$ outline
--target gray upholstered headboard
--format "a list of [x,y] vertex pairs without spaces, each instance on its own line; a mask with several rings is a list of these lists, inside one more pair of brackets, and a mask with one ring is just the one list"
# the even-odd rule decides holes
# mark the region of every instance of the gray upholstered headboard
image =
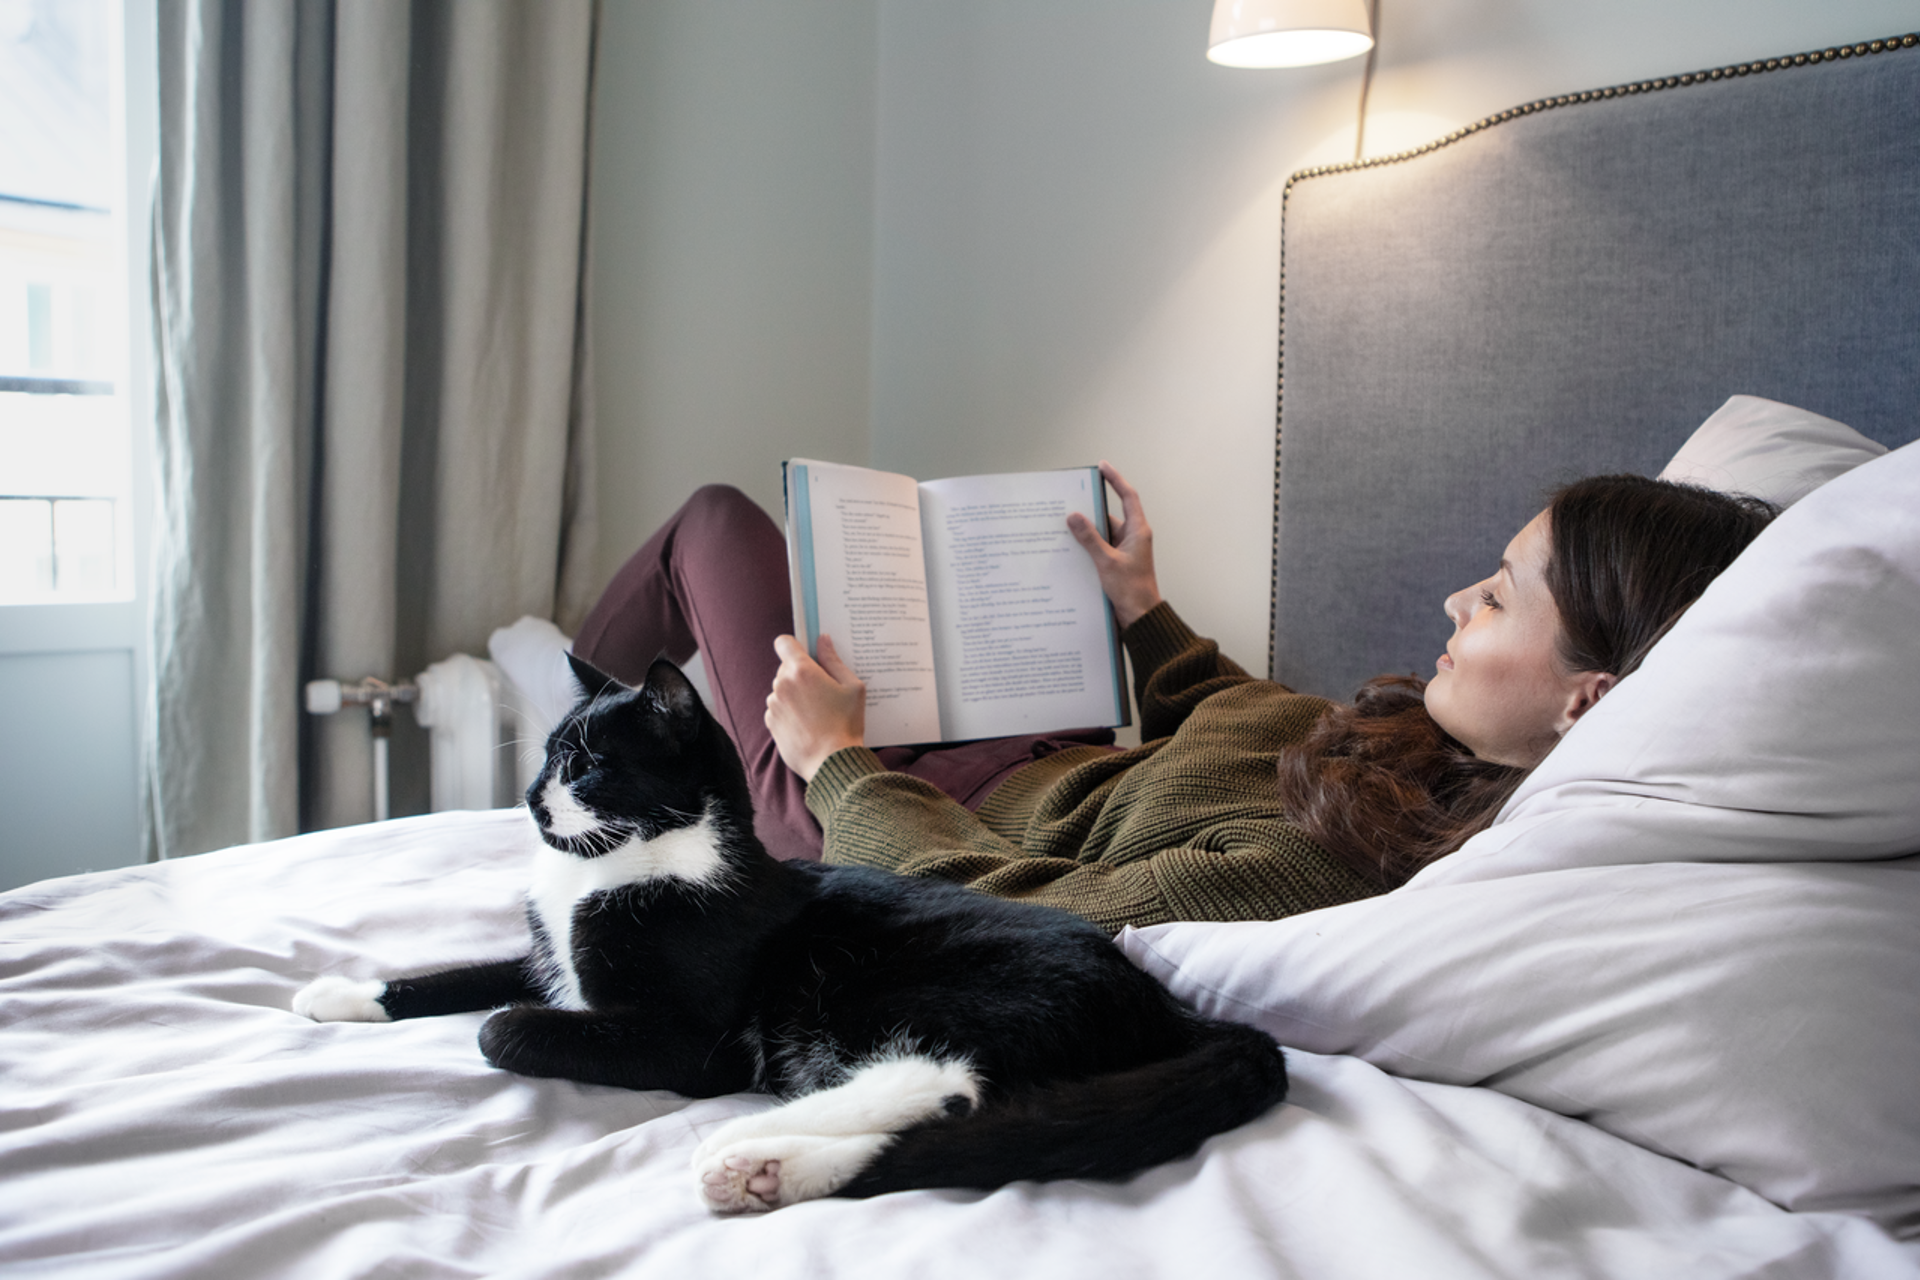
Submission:
[[1910,36],[1546,100],[1503,113],[1413,153],[1293,175],[1283,205],[1281,389],[1275,498],[1273,677],[1300,689],[1344,698],[1367,677],[1393,671],[1429,675],[1451,629],[1440,609],[1445,593],[1483,577],[1550,486],[1590,473],[1657,472],[1693,429],[1732,393],[1762,395],[1833,417],[1890,446],[1920,437],[1920,38]]

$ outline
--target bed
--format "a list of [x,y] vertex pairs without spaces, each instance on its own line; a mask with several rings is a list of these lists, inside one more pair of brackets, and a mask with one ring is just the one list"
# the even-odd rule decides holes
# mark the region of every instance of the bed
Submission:
[[749,1220],[712,1218],[696,1200],[687,1160],[704,1133],[767,1102],[747,1095],[702,1101],[518,1077],[489,1069],[476,1051],[477,1014],[386,1025],[308,1023],[287,1007],[313,974],[396,974],[517,950],[532,828],[518,810],[435,814],[30,886],[0,896],[0,1258],[8,1276],[919,1276],[1920,1277],[1920,1009],[1920,679],[1920,121],[1920,39],[1909,37],[1527,105],[1401,158],[1296,175],[1287,192],[1273,672],[1296,687],[1337,692],[1380,670],[1425,670],[1445,637],[1436,587],[1474,579],[1553,479],[1619,468],[1806,493],[1533,775],[1493,827],[1392,895],[1274,923],[1169,925],[1122,934],[1127,954],[1200,1007],[1265,1026],[1290,1047],[1293,1093],[1274,1113],[1121,1186],[1071,1182],[806,1203]]

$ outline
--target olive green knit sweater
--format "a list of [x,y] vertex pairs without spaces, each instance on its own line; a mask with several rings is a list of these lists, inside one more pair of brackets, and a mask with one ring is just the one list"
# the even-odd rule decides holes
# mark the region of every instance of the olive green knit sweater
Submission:
[[1290,823],[1278,800],[1274,764],[1281,748],[1301,738],[1329,704],[1253,678],[1161,604],[1123,633],[1134,671],[1144,744],[1128,751],[1070,747],[1013,773],[974,815],[923,780],[890,771],[866,748],[846,748],[826,760],[807,789],[807,805],[824,826],[824,859],[969,884],[991,894],[1061,907],[1111,930],[1176,920],[1270,919],[1369,896],[1380,891]]

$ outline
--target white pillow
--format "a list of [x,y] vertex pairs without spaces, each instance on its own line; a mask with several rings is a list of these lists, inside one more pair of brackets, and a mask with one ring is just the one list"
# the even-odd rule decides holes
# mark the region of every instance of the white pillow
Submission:
[[1661,479],[1691,483],[1726,492],[1747,493],[1788,507],[1825,482],[1888,450],[1840,422],[1782,403],[1753,396],[1735,395],[1701,425],[1659,475]]
[[1920,1237],[1920,1009],[1920,859],[1874,861],[1920,850],[1920,442],[1853,469],[1785,512],[1695,605],[1641,667],[1580,721],[1523,787],[1496,826],[1388,896],[1267,924],[1163,926],[1123,938],[1130,954],[1200,1007],[1260,1024],[1303,1050],[1353,1053],[1406,1076],[1490,1086],[1726,1175],[1791,1209],[1841,1209],[1868,1215],[1905,1238]]
[[1795,1211],[1835,1210],[1868,1216],[1901,1238],[1920,1238],[1920,1107],[1914,1102],[1920,1043],[1914,996],[1920,989],[1920,858],[1893,862],[1748,865],[1666,864],[1561,870],[1487,882],[1409,889],[1276,922],[1162,925],[1121,935],[1129,957],[1203,1012],[1263,1027],[1284,1044],[1314,1053],[1354,1055],[1402,1077],[1493,1088],[1721,1175]]
[[[528,739],[541,743],[581,696],[580,686],[567,660],[573,641],[550,621],[527,614],[510,626],[493,630],[487,642],[491,659],[503,670],[518,697]],[[697,652],[681,667],[708,706],[716,705],[701,656]]]
[[526,614],[510,626],[493,630],[488,641],[489,656],[507,677],[522,700],[528,736],[542,742],[580,697],[580,687],[566,659],[572,641],[549,620]]

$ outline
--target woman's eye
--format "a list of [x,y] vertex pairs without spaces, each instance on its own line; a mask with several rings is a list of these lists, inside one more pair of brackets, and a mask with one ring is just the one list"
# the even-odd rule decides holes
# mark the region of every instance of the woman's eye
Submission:
[[1480,593],[1480,598],[1483,605],[1488,608],[1497,609],[1501,608],[1499,601],[1490,590],[1482,589]]

